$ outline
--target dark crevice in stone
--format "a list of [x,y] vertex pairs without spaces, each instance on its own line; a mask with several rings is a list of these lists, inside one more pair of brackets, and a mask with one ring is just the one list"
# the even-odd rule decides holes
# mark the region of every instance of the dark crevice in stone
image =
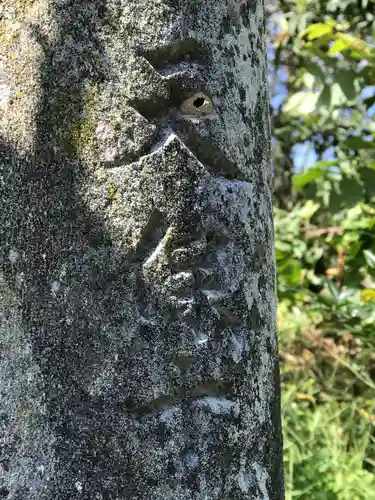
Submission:
[[155,414],[156,412],[177,406],[182,405],[185,407],[190,407],[195,403],[197,403],[207,397],[218,398],[224,398],[229,401],[232,396],[229,385],[225,381],[219,380],[210,380],[210,381],[199,386],[192,388],[181,387],[176,389],[174,393],[170,395],[163,395],[148,403],[139,405],[133,407],[129,406],[124,408],[127,413],[135,419],[138,419]]
[[239,169],[234,162],[228,160],[219,148],[212,143],[212,141],[204,138],[191,126],[186,123],[179,123],[179,128],[184,142],[187,146],[197,158],[198,160],[202,162],[209,173],[217,177],[222,177],[228,180],[234,180],[249,181],[248,176]]
[[171,99],[167,98],[162,98],[155,94],[155,96],[150,98],[144,99],[139,98],[135,99],[129,99],[128,104],[136,110],[145,118],[149,120],[152,120],[156,118],[161,117],[165,114],[166,110],[172,107],[172,103]]
[[144,57],[159,71],[169,65],[185,61],[197,60],[198,61],[208,61],[208,53],[204,46],[195,39],[191,38],[185,39],[177,40],[169,45],[162,46],[150,51],[139,49],[137,54]]
[[149,220],[147,225],[143,231],[142,238],[139,240],[135,254],[135,258],[140,261],[146,259],[156,248],[162,240],[164,236],[167,229],[167,222],[165,217],[158,209],[154,209]]

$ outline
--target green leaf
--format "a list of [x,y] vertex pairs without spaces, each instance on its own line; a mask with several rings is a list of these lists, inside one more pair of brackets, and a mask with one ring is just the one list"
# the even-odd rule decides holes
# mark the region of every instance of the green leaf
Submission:
[[301,54],[305,57],[317,57],[322,60],[325,64],[326,65],[330,67],[333,67],[337,65],[337,60],[334,58],[328,56],[326,52],[322,50],[318,47],[310,42],[308,42],[303,46],[303,50],[301,50]]
[[339,71],[335,71],[334,76],[334,80],[339,86],[343,94],[348,101],[354,101],[358,97],[360,90],[360,86],[357,78],[357,74],[353,71],[345,70],[341,70]]
[[303,77],[303,83],[306,88],[310,90],[313,90],[316,81],[315,76],[308,72],[304,72]]
[[331,307],[335,302],[334,298],[331,293],[324,293],[320,292],[319,297],[318,296],[319,301]]
[[350,34],[344,33],[338,33],[337,35],[337,39],[342,41],[347,44],[347,47],[355,50],[360,53],[366,51],[367,47],[367,44],[360,38]]
[[334,108],[335,107],[341,107],[346,105],[348,100],[340,85],[336,82],[331,85],[331,97],[330,106]]
[[339,163],[338,160],[326,160],[324,161],[319,161],[314,164],[311,168],[327,168],[336,166],[337,167]]
[[310,220],[311,218],[317,211],[320,207],[320,204],[316,203],[311,200],[307,200],[304,205],[303,205],[299,211],[299,216],[300,216],[302,220]]
[[318,98],[318,94],[310,91],[305,92],[301,91],[292,95],[287,101],[283,108],[283,112],[292,116],[299,116],[308,114],[312,113],[315,109]]
[[309,59],[304,59],[303,64],[307,71],[313,75],[318,78],[323,82],[325,81],[326,76],[324,72],[318,64],[314,62]]
[[305,171],[299,174],[294,174],[292,181],[294,186],[298,188],[302,188],[307,184],[314,181],[319,178],[324,176],[327,170],[331,167],[338,166],[338,160],[328,160],[326,161],[319,161],[310,167]]
[[364,167],[360,169],[360,174],[362,181],[364,185],[364,188],[368,197],[371,198],[375,196],[375,163],[373,169],[371,165],[371,163],[368,167]]
[[316,179],[325,175],[325,171],[323,169],[317,168],[310,168],[305,171],[305,172],[298,174],[293,175],[292,182],[295,187],[300,188],[301,188],[307,184],[316,180]]
[[291,252],[293,247],[288,243],[282,242],[284,241],[277,240],[275,243],[276,254],[276,258],[277,260],[281,259],[285,257],[285,254],[287,254]]
[[285,17],[283,16],[281,16],[279,20],[279,23],[281,28],[283,32],[287,32],[288,30],[288,23]]
[[326,284],[330,294],[335,304],[338,304],[340,300],[340,291],[338,287],[331,281],[330,280],[326,280]]
[[288,30],[287,30],[290,34],[294,34],[296,33],[297,23],[297,18],[296,16],[292,16],[289,18],[288,25]]
[[[362,78],[363,78],[365,84],[371,86],[374,84],[375,78],[375,65],[366,65],[359,73],[358,71],[358,76]],[[375,96],[365,99],[364,102],[365,102],[369,99],[371,99]]]
[[301,36],[307,35],[308,40],[313,40],[332,33],[333,29],[333,27],[323,23],[317,23],[309,26],[305,31],[301,33]]
[[339,295],[339,300],[340,304],[344,305],[348,303],[355,295],[356,294],[356,290],[354,289],[347,289],[342,291],[341,291]]
[[364,100],[363,102],[368,109],[372,107],[375,103],[375,93],[374,95],[365,99]]
[[317,107],[319,107],[330,108],[331,104],[331,87],[327,85],[323,87],[323,88],[319,95],[319,97],[317,101]]
[[298,27],[299,32],[303,32],[305,30],[306,26],[308,23],[309,14],[310,13],[306,12],[305,13],[299,16]]
[[345,40],[339,39],[337,39],[328,51],[328,55],[331,56],[336,55],[334,54],[340,53],[349,48],[348,44]]
[[363,253],[365,257],[367,263],[371,268],[375,268],[375,257],[374,253],[373,253],[369,250],[364,250]]
[[290,259],[279,264],[278,267],[279,275],[282,275],[284,279],[285,279],[292,285],[298,285],[301,280],[301,268],[299,262],[294,260]]
[[357,203],[361,202],[363,199],[363,187],[355,178],[351,178],[344,176],[340,182],[339,186],[341,202],[341,206],[346,207],[354,206]]
[[349,136],[344,142],[343,140],[343,145],[350,148],[357,149],[375,149],[375,140],[373,141],[368,141],[356,136]]

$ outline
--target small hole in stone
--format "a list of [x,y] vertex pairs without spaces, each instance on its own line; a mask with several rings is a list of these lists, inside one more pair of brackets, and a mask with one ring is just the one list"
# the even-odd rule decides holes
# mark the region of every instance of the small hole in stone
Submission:
[[198,108],[202,106],[204,104],[205,100],[203,97],[199,97],[195,99],[193,103],[196,108]]
[[212,103],[208,97],[202,92],[198,92],[183,102],[180,108],[183,114],[201,117],[205,115],[210,115],[213,111],[213,107]]

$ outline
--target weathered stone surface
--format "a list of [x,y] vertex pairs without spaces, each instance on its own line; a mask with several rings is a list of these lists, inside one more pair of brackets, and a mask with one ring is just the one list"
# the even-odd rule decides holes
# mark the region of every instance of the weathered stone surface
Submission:
[[207,500],[278,500],[283,497],[279,414],[277,347],[275,337],[275,284],[270,177],[270,144],[263,8],[261,0],[4,0],[0,8],[0,481],[0,498],[11,500]]

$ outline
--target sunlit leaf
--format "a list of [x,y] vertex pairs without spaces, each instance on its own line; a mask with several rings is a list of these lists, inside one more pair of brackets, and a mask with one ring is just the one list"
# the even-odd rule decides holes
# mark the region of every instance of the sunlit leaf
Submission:
[[288,23],[285,17],[283,16],[279,18],[279,23],[281,28],[283,32],[288,32]]
[[311,73],[307,72],[306,71],[303,75],[303,78],[304,86],[310,90],[313,90],[315,83],[315,78]]
[[367,44],[360,38],[356,36],[350,34],[344,33],[338,33],[337,35],[337,39],[342,41],[342,42],[346,43],[348,48],[351,48],[359,52],[363,52],[367,50]]
[[331,97],[330,106],[334,108],[343,106],[347,104],[348,100],[342,88],[339,84],[335,82],[331,86]]
[[292,116],[299,116],[311,113],[315,110],[316,105],[318,98],[318,94],[310,91],[306,92],[301,91],[294,94],[288,99],[283,109],[283,112]]
[[349,48],[348,44],[345,40],[339,39],[337,39],[330,48],[328,52],[328,55],[332,56],[338,53],[340,53],[344,50],[348,49]]
[[331,167],[338,166],[338,161],[336,160],[325,160],[323,161],[319,161],[312,165],[312,168],[327,168]]
[[279,240],[280,241],[276,241],[275,245],[276,251],[276,258],[281,257],[288,253],[292,250],[292,246],[290,244]]
[[371,268],[375,268],[375,257],[374,253],[373,253],[369,250],[364,250],[363,253],[365,257],[367,263]]
[[301,219],[305,220],[309,220],[317,211],[320,207],[320,204],[316,203],[311,200],[307,200],[306,202],[301,208],[299,212]]
[[333,31],[333,27],[323,23],[317,23],[309,26],[306,30],[301,33],[301,37],[307,35],[308,40],[313,40],[332,33]]

